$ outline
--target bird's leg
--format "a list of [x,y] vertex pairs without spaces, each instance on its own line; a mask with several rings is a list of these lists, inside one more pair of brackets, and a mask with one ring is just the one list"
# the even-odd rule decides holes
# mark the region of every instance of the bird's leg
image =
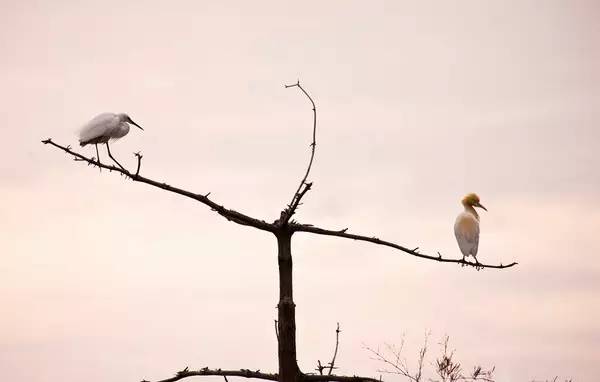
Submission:
[[[97,159],[98,164],[100,164],[100,161],[98,147],[96,142],[95,146],[97,155],[96,159]],[[101,173],[101,168],[99,165],[99,169]]]
[[108,142],[106,142],[106,145],[109,157],[124,171],[127,172],[127,171],[112,155],[110,151],[110,150]]

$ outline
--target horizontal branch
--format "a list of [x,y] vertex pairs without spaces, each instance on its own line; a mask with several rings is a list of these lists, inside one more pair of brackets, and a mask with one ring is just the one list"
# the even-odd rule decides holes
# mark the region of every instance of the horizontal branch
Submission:
[[[278,374],[261,373],[260,370],[252,371],[248,369],[232,370],[213,369],[205,368],[198,370],[190,370],[186,367],[184,370],[177,372],[175,376],[167,379],[161,380],[155,382],[174,382],[186,378],[196,376],[221,376],[225,377],[230,376],[261,379],[265,380],[278,381]],[[150,382],[145,380],[144,380],[140,382]]]
[[[177,372],[174,377],[161,380],[154,382],[174,382],[185,378],[197,376],[222,376],[226,378],[228,376],[261,379],[265,380],[278,381],[278,374],[264,373],[259,370],[253,371],[248,369],[230,370],[215,369],[203,368],[199,370],[190,370],[186,367],[185,369]],[[381,382],[381,380],[369,377],[351,376],[302,374],[301,374],[300,380],[308,382]],[[140,382],[149,382],[151,381],[143,380]]]
[[208,206],[214,211],[228,220],[241,225],[250,226],[262,230],[273,232],[275,229],[273,225],[262,220],[257,219],[231,209],[228,209],[208,198],[209,193],[204,195],[195,193],[144,177],[139,174],[139,168],[141,161],[141,156],[139,153],[135,154],[138,160],[137,169],[135,173],[131,173],[126,169],[104,164],[83,155],[72,150],[70,146],[63,146],[54,142],[50,139],[45,139],[42,143],[51,145],[62,150],[73,157],[77,161],[82,161],[92,165],[122,174],[136,182],[144,183],[164,190],[188,197]]
[[382,380],[368,377],[354,376],[350,376],[328,375],[306,374],[302,376],[302,380],[309,382],[330,382],[328,381],[335,382],[380,382]]
[[297,232],[304,232],[322,235],[340,237],[342,238],[368,242],[375,244],[394,248],[411,255],[422,258],[441,262],[454,263],[468,266],[472,266],[478,269],[485,268],[491,268],[502,269],[511,267],[519,263],[514,262],[506,265],[491,265],[487,264],[470,262],[463,259],[457,259],[443,258],[438,251],[437,257],[420,253],[417,248],[412,249],[390,242],[382,240],[376,237],[370,237],[347,233],[347,229],[337,230],[330,230],[324,229],[310,225],[292,223],[291,226],[292,231]]

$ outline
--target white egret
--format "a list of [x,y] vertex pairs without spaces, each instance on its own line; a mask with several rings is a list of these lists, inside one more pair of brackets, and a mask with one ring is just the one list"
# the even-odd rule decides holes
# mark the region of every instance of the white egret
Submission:
[[468,256],[472,256],[478,264],[477,255],[480,231],[479,222],[479,216],[474,207],[478,207],[488,211],[484,206],[480,204],[480,198],[474,193],[470,193],[461,200],[465,210],[458,215],[454,227],[455,235],[460,249],[463,255],[463,260]]
[[127,135],[130,129],[129,124],[133,124],[142,130],[144,129],[136,123],[126,114],[122,113],[118,114],[112,113],[103,113],[98,115],[81,128],[79,141],[81,146],[89,144],[94,144],[96,148],[97,159],[100,164],[98,145],[105,142],[109,156],[120,168],[125,169],[112,157],[109,146],[109,140],[116,140]]

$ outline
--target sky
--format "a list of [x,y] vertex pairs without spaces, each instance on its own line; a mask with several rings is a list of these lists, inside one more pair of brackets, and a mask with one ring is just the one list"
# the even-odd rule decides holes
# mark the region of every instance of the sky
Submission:
[[[342,329],[337,373],[377,376],[381,367],[364,348],[406,342],[405,357],[413,365],[425,332],[430,332],[431,357],[439,353],[438,341],[447,334],[463,366],[495,366],[498,381],[527,381],[558,376],[581,382],[599,380],[600,344],[600,155],[600,4],[595,1],[354,1],[252,2],[142,1],[0,1],[0,125],[3,141],[0,157],[0,368],[4,379],[14,381],[131,381],[163,379],[187,366],[277,371],[274,323],[278,293],[276,242],[271,234],[232,224],[201,204],[79,163],[39,141],[48,138],[77,148],[77,130],[99,112],[126,112],[146,130],[133,129],[110,150],[126,167],[136,165],[132,152],[143,151],[142,175],[212,197],[226,206],[268,221],[275,220],[295,190],[308,160],[312,118],[309,103],[298,90],[283,87],[299,79],[316,101],[318,113],[317,152],[309,180],[315,183],[296,216],[300,222],[377,237],[427,252],[460,258],[452,228],[464,194],[476,191],[489,211],[481,213],[480,261],[494,264],[518,261],[518,266],[504,270],[476,270],[416,258],[392,249],[330,237],[296,234],[292,241],[299,363],[305,373],[332,356],[337,321]],[[80,151],[94,156],[93,147]]]

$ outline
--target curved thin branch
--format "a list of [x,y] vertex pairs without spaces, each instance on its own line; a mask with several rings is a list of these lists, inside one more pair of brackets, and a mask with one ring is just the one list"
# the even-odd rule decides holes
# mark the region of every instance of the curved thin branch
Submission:
[[45,144],[49,144],[62,150],[73,157],[77,161],[83,161],[91,165],[117,172],[137,182],[145,183],[158,188],[188,197],[206,205],[219,214],[228,220],[241,225],[250,226],[265,231],[274,232],[275,228],[272,224],[266,222],[225,207],[207,198],[210,193],[204,195],[195,193],[147,178],[139,175],[139,169],[141,162],[141,155],[136,155],[138,160],[136,173],[131,173],[126,169],[104,164],[71,150],[70,146],[65,147],[54,142],[50,138],[42,141]]
[[330,230],[324,229],[310,225],[292,223],[291,228],[293,232],[306,232],[321,235],[332,236],[368,242],[389,247],[394,248],[411,255],[422,258],[441,262],[454,263],[468,266],[472,266],[478,269],[487,268],[491,268],[502,269],[511,267],[518,264],[516,261],[506,265],[492,265],[480,263],[475,263],[469,262],[463,259],[455,259],[443,258],[438,251],[438,256],[427,255],[418,252],[418,248],[410,249],[394,243],[382,240],[376,237],[370,237],[347,233],[347,229],[337,230]]
[[299,81],[295,84],[289,85],[285,85],[285,88],[298,87],[306,96],[312,104],[313,118],[313,127],[311,149],[311,153],[307,169],[291,201],[287,207],[282,213],[280,221],[281,224],[286,224],[294,213],[299,205],[302,198],[311,187],[313,183],[306,183],[306,181],[310,172],[314,158],[316,146],[316,130],[317,126],[316,113],[316,106],[312,98],[306,90],[301,86]]
[[[232,376],[248,378],[252,378],[275,381],[278,381],[278,374],[261,373],[260,370],[252,371],[248,369],[232,370],[211,369],[205,368],[198,370],[190,370],[186,367],[184,370],[177,372],[175,376],[170,378],[165,379],[155,382],[174,382],[186,378],[196,376],[224,376],[222,377]],[[145,380],[144,380],[140,382],[150,382]]]

